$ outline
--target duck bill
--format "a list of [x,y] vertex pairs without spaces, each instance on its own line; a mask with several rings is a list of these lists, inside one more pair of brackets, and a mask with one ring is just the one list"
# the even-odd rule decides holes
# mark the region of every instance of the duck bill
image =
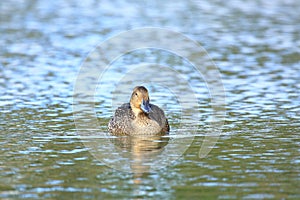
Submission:
[[150,113],[151,109],[149,103],[149,101],[143,99],[142,102],[141,107],[142,111],[148,114]]

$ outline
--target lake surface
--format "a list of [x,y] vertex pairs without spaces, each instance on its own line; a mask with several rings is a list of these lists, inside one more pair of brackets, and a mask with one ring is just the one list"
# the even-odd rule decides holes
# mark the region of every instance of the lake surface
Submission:
[[[120,1],[52,1],[12,0],[0,2],[0,132],[0,199],[300,199],[300,14],[300,2],[296,0],[282,1],[217,1],[130,1],[126,2]],[[217,128],[221,132],[210,137],[214,113],[213,94],[204,76],[198,73],[188,61],[161,49],[139,49],[133,52],[128,52],[111,62],[109,68],[99,67],[97,56],[104,55],[96,48],[100,43],[125,31],[142,27],[159,27],[182,33],[204,47],[220,73],[225,96],[226,115]],[[149,138],[112,137],[107,134],[106,126],[115,109],[121,102],[128,101],[133,86],[143,83],[149,88],[151,101],[164,109],[171,125],[171,131],[168,136]],[[83,67],[94,66],[89,73],[97,76],[79,81],[79,85],[93,90],[93,95],[77,96],[78,77],[84,73]],[[199,156],[199,151],[204,145],[207,138],[216,143],[205,157]],[[105,54],[120,51],[125,47],[118,43],[105,49]],[[172,41],[172,35],[160,39],[164,40]],[[192,102],[197,106],[186,109]],[[153,34],[153,42],[159,36]],[[138,41],[148,42],[140,37]],[[176,40],[171,46],[176,46]]]

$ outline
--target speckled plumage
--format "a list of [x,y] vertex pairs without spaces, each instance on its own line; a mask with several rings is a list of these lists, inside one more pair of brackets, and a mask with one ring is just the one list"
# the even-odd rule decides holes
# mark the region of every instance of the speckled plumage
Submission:
[[[169,132],[169,126],[168,121],[164,114],[163,110],[157,106],[149,103],[148,90],[142,86],[137,86],[134,90],[131,97],[130,103],[126,103],[117,108],[113,117],[110,121],[108,125],[108,131],[114,135],[148,135],[165,134]],[[146,99],[148,102],[147,106],[150,107],[150,112],[145,112],[141,107],[143,101],[143,104]],[[135,97],[137,91],[141,98]]]

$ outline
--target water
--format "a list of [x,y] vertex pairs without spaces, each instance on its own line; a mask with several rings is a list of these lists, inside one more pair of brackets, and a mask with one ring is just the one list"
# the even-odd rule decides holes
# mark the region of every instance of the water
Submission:
[[[0,3],[0,43],[1,47],[0,56],[0,144],[0,199],[110,199],[194,199],[299,199],[300,167],[300,80],[299,66],[300,62],[300,4],[297,0],[264,2],[258,1],[188,1],[171,2],[117,1],[88,1],[84,3],[65,1],[31,1],[13,0]],[[137,140],[125,140],[110,137],[105,134],[106,125],[113,111],[110,99],[122,101],[128,97],[128,91],[111,91],[97,87],[95,107],[100,132],[95,131],[87,132],[96,138],[80,137],[88,133],[79,131],[75,124],[72,105],[75,83],[81,65],[88,54],[98,43],[120,32],[143,26],[165,27],[185,34],[203,45],[220,70],[226,94],[226,117],[221,136],[211,152],[204,159],[198,157],[200,147],[203,143],[212,113],[209,92],[203,80],[192,71],[188,63],[173,57],[164,52],[146,51],[137,52],[114,61],[110,74],[103,82],[103,88],[110,88],[112,73],[116,79],[128,70],[125,66],[135,66],[140,62],[155,61],[165,65],[171,65],[198,87],[199,108],[187,113],[200,118],[193,131],[180,124],[183,113],[178,103],[180,99],[175,95],[165,95],[171,92],[162,85],[149,84],[153,102],[163,107],[169,117],[172,131],[171,136],[183,134],[187,131],[196,132],[198,137],[174,141],[182,141],[184,154],[167,166],[154,170],[150,170],[137,161],[155,162],[156,153],[153,149],[164,150],[172,147],[174,137],[157,138],[153,141]],[[130,167],[133,173],[116,170],[107,166],[108,160],[104,162],[97,158],[98,151],[102,151],[101,155],[115,155],[121,148],[124,154],[113,157],[112,166],[118,162]],[[168,77],[166,81],[174,80],[173,84],[182,90],[181,80]],[[128,158],[130,149],[140,147],[132,157]],[[127,161],[136,160],[131,167]],[[97,148],[93,149],[88,144],[95,144]],[[108,145],[99,148],[99,144]],[[191,146],[186,145],[192,140]],[[90,105],[90,101],[83,105]],[[134,144],[145,144],[140,146]]]

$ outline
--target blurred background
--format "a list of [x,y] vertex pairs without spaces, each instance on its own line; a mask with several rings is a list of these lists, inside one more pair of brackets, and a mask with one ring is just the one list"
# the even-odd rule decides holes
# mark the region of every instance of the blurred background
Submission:
[[[42,0],[12,0],[0,2],[0,156],[0,199],[107,199],[111,198],[126,199],[180,199],[185,198],[210,199],[299,199],[300,165],[300,0],[273,1],[253,0],[239,1],[235,0],[221,1],[217,0],[205,1],[107,1],[87,0],[83,1],[67,0],[50,1]],[[198,159],[198,152],[204,137],[198,136],[182,157],[167,167],[155,172],[139,175],[117,171],[108,167],[92,156],[77,135],[72,112],[72,99],[74,84],[82,62],[89,53],[100,42],[125,30],[149,26],[168,28],[182,33],[197,41],[205,48],[220,70],[226,94],[226,103],[227,115],[222,135],[212,152],[206,158]],[[108,91],[101,91],[104,97],[96,105],[102,111],[100,121],[106,124],[113,111],[105,103]],[[208,115],[210,98],[207,91],[207,95],[199,96],[203,105],[198,112]],[[170,116],[172,125],[176,127],[178,109],[171,106],[166,112]],[[181,66],[179,61],[165,60],[163,64]],[[117,61],[120,71],[123,64],[128,64],[126,59]],[[189,68],[184,64],[180,70],[185,71]],[[164,106],[167,102],[156,100]],[[205,119],[198,124],[205,126]],[[144,57],[148,55],[157,56],[146,52]]]

